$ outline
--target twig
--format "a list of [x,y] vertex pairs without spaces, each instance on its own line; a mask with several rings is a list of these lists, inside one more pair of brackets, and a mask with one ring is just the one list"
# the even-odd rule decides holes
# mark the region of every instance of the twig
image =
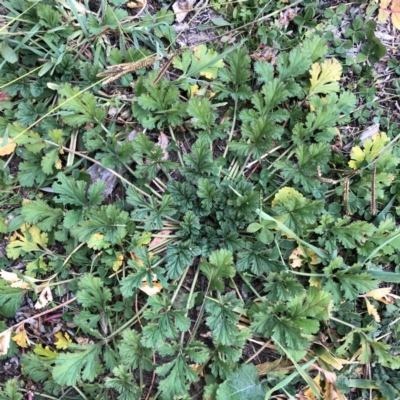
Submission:
[[7,329],[14,329],[30,320],[39,318],[40,317],[54,311],[67,305],[73,302],[78,298],[74,297],[55,307],[37,314],[25,319]]
[[266,342],[265,342],[258,351],[253,354],[250,358],[245,361],[245,363],[248,363],[260,354],[264,349],[268,347],[271,342],[271,340],[270,340]]
[[[151,394],[152,389],[154,384],[155,378],[155,369],[153,372],[152,380],[147,394],[145,400],[148,400]],[[153,363],[156,364],[155,352],[154,354],[153,352]]]

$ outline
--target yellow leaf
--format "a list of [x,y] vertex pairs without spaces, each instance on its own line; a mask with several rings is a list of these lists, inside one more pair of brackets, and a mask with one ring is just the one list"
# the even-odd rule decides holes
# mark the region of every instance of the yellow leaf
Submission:
[[390,11],[388,11],[389,1],[391,0],[381,0],[380,3],[380,5],[378,17],[378,22],[382,22],[381,23],[386,21],[390,14]]
[[362,149],[358,146],[354,146],[351,151],[350,156],[352,160],[349,162],[349,166],[354,169],[358,169],[361,165],[364,160],[370,162],[374,160],[379,157],[386,145],[390,140],[384,132],[375,134],[371,138],[366,140],[363,145],[364,149]]
[[137,246],[146,245],[150,243],[152,237],[152,233],[150,232],[143,232],[142,236],[137,240]]
[[29,340],[26,333],[24,326],[24,324],[22,324],[18,326],[15,331],[16,333],[17,334],[12,337],[12,340],[16,342],[18,346],[25,348],[29,347],[28,346]]
[[331,351],[321,344],[317,344],[315,347],[315,351],[319,358],[326,363],[334,367],[335,369],[340,370],[344,367],[342,366],[349,363],[350,362],[345,359],[340,358],[335,356],[331,353]]
[[37,344],[34,349],[34,353],[39,356],[43,359],[45,359],[48,361],[53,360],[57,357],[58,353],[56,351],[52,351],[47,345],[45,348],[40,344]]
[[5,355],[7,354],[10,344],[12,330],[11,328],[0,333],[0,356]]
[[72,341],[69,336],[68,333],[63,334],[62,332],[59,332],[55,334],[55,336],[57,339],[57,341],[55,343],[57,349],[67,349],[68,345],[73,342]]
[[40,309],[44,307],[52,301],[53,299],[50,287],[47,284],[46,286],[38,289],[38,291],[41,291],[41,293],[35,305],[35,309]]
[[364,300],[366,301],[367,309],[368,314],[373,316],[374,320],[379,323],[380,321],[380,317],[376,308],[371,304],[367,298]]
[[365,158],[367,161],[371,161],[377,158],[381,153],[385,147],[386,145],[390,140],[384,131],[380,133],[377,133],[372,136],[372,138],[368,139],[364,142],[364,148]]
[[382,302],[383,303],[387,304],[391,303],[385,298],[391,293],[392,288],[390,287],[384,287],[386,288],[381,288],[373,290],[365,294],[366,297],[371,297],[378,301]]
[[[315,399],[317,398],[313,391],[310,387],[307,387],[307,389],[304,393],[304,396],[306,396],[311,399]],[[320,375],[318,372],[318,374],[313,380],[317,387],[320,387]]]
[[0,157],[3,156],[9,155],[9,154],[13,153],[16,147],[16,143],[13,142],[12,139],[8,138],[5,144],[4,142],[4,138],[0,138]]
[[[193,48],[193,53],[195,58],[196,58],[200,61],[205,63],[206,60],[211,62],[217,55],[217,53],[210,49],[209,51],[205,45],[200,45]],[[218,69],[224,67],[224,63],[223,60],[219,60],[208,67],[205,66],[200,72],[200,75],[205,77],[208,79],[215,79],[218,73]]]
[[350,156],[352,159],[353,160],[349,161],[349,166],[354,169],[358,169],[358,165],[365,159],[365,155],[363,150],[358,146],[354,146],[351,151]]
[[87,246],[96,250],[98,250],[106,248],[110,246],[110,244],[108,242],[104,241],[104,234],[97,232],[90,236],[90,237],[87,242]]
[[39,245],[44,248],[46,247],[48,240],[48,235],[45,233],[41,233],[38,227],[34,225],[29,228],[29,233],[31,237],[33,242]]
[[392,0],[391,8],[392,14],[392,22],[394,27],[400,30],[400,0]]
[[343,394],[339,391],[333,383],[327,382],[326,382],[325,386],[324,395],[324,399],[335,400],[346,400],[346,399]]
[[334,58],[325,60],[322,64],[316,63],[312,64],[310,71],[311,78],[310,80],[311,84],[310,89],[310,94],[317,94],[319,93],[328,94],[332,92],[336,92],[340,89],[337,81],[339,81],[341,76],[342,70],[342,66],[340,62]]
[[143,282],[142,286],[138,288],[141,290],[145,293],[150,296],[152,296],[160,292],[162,288],[162,285],[156,282],[152,282],[153,287],[150,287],[148,283],[149,282]]
[[310,277],[309,282],[310,286],[317,287],[321,287],[322,279],[323,278],[314,277]]
[[117,272],[122,265],[124,258],[123,254],[121,253],[117,253],[117,257],[112,266],[112,269],[115,271],[113,272]]
[[199,86],[196,84],[192,85],[189,85],[189,98],[192,98],[199,90]]
[[21,256],[22,252],[40,251],[43,252],[46,247],[48,240],[48,233],[41,233],[37,226],[29,226],[28,224],[24,224],[21,228],[21,234],[16,232],[10,237],[9,242],[6,248],[7,252],[7,256],[13,259],[16,259]]

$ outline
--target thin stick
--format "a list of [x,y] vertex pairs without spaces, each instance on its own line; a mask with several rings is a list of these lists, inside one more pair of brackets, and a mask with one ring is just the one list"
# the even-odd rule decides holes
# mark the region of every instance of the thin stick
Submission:
[[7,329],[14,329],[30,320],[39,318],[40,317],[54,311],[67,305],[73,302],[78,298],[74,297],[55,307],[25,319]]
[[260,354],[264,349],[268,347],[271,342],[271,340],[267,341],[269,342],[264,343],[258,351],[252,355],[249,359],[244,362],[247,363],[248,363]]
[[[109,172],[117,177],[128,185],[133,187],[144,196],[151,197],[148,193],[145,192],[138,188],[130,182],[115,171],[102,165],[100,162],[78,151],[72,150],[66,147],[62,146],[61,147],[62,149],[67,152],[71,152],[78,156],[86,159],[98,165]],[[52,144],[54,143],[50,142],[48,142]]]
[[[155,379],[155,371],[153,371],[153,374],[151,383],[147,394],[145,400],[148,400],[150,396],[154,383]],[[154,354],[153,352],[153,363],[156,364],[155,352]]]
[[371,202],[370,206],[371,210],[371,215],[374,216],[376,215],[376,173],[377,163],[374,163],[373,171],[372,172],[371,191]]

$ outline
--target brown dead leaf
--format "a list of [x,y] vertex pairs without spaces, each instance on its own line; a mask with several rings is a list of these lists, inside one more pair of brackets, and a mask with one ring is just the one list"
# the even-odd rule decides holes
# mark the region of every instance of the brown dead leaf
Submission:
[[15,331],[16,334],[13,338],[12,336],[12,340],[16,342],[18,346],[25,348],[29,347],[28,346],[29,340],[27,336],[27,334],[24,327],[24,324],[22,324],[18,326]]
[[12,330],[11,328],[0,333],[0,356],[5,355],[9,352],[8,351],[10,344]]
[[293,364],[288,360],[284,360],[278,359],[277,360],[270,362],[266,362],[256,365],[255,365],[257,369],[258,373],[259,376],[263,376],[267,374],[272,371],[286,371],[286,373],[291,373],[294,368]]
[[296,11],[293,9],[289,9],[283,12],[283,13],[281,12],[279,20],[277,22],[279,25],[288,26],[289,24],[297,15]]
[[88,338],[80,337],[75,337],[75,339],[78,344],[84,346],[82,345],[87,345],[89,344],[89,340]]

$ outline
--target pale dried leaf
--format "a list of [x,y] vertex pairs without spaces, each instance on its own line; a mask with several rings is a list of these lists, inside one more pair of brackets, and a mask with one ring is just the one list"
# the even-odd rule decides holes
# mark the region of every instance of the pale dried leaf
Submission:
[[10,344],[12,330],[11,328],[0,333],[0,356],[5,355],[9,352],[8,351]]
[[[12,283],[11,284],[10,286],[14,288],[29,289],[31,288],[31,285],[27,282],[18,277],[16,273],[9,272],[2,270],[4,271],[0,271],[0,277],[5,280]],[[29,277],[24,277],[26,280],[32,283],[38,282],[39,280]]]
[[175,20],[177,23],[181,23],[185,19],[187,15],[193,8],[193,6],[196,1],[197,0],[180,0],[175,2],[172,6],[173,10],[175,14]]
[[392,0],[391,8],[392,14],[392,20],[393,26],[399,30],[400,30],[400,0]]
[[389,1],[391,0],[381,0],[380,3],[380,5],[378,17],[378,22],[382,22],[381,23],[385,22],[390,14],[390,11],[387,10],[389,5]]
[[126,6],[129,8],[143,8],[144,4],[142,2],[138,1],[130,1],[126,3]]
[[0,157],[3,156],[9,155],[9,154],[13,153],[16,147],[16,143],[13,142],[12,139],[7,139],[7,144],[6,142],[3,146],[3,138],[0,138]]
[[279,19],[277,22],[279,25],[288,26],[291,21],[297,16],[296,10],[294,9],[289,9],[280,14],[280,18]]
[[391,303],[385,298],[391,293],[392,288],[390,287],[384,287],[386,288],[381,288],[375,289],[365,294],[366,297],[371,297],[378,301],[382,302],[383,303],[387,304]]
[[158,140],[157,145],[160,146],[163,151],[164,155],[162,159],[163,160],[168,160],[169,156],[168,152],[166,150],[169,144],[169,140],[167,135],[166,135],[162,132],[161,131]]
[[337,375],[333,372],[331,372],[321,368],[322,369],[320,369],[323,374],[325,378],[325,381],[331,383],[335,383],[337,379]]
[[41,293],[38,300],[35,305],[35,309],[40,309],[44,307],[48,304],[53,300],[53,298],[50,287],[48,285],[44,287],[42,288],[44,289],[39,288],[41,289]]
[[[156,237],[150,242],[148,246],[150,247],[154,247],[154,246],[158,245],[166,240],[168,238],[164,238]],[[164,230],[159,232],[160,235],[164,235],[166,236],[170,234],[172,232],[169,230]]]
[[88,345],[89,343],[89,338],[79,337],[75,337],[76,342],[80,345],[85,346],[83,345]]
[[294,249],[289,257],[289,263],[292,268],[299,268],[302,264],[303,263],[305,258],[305,254],[302,248],[300,247],[298,247]]
[[162,288],[162,285],[156,282],[152,282],[153,287],[150,287],[148,283],[149,282],[144,282],[142,286],[138,288],[141,290],[149,296],[152,296],[160,292]]

